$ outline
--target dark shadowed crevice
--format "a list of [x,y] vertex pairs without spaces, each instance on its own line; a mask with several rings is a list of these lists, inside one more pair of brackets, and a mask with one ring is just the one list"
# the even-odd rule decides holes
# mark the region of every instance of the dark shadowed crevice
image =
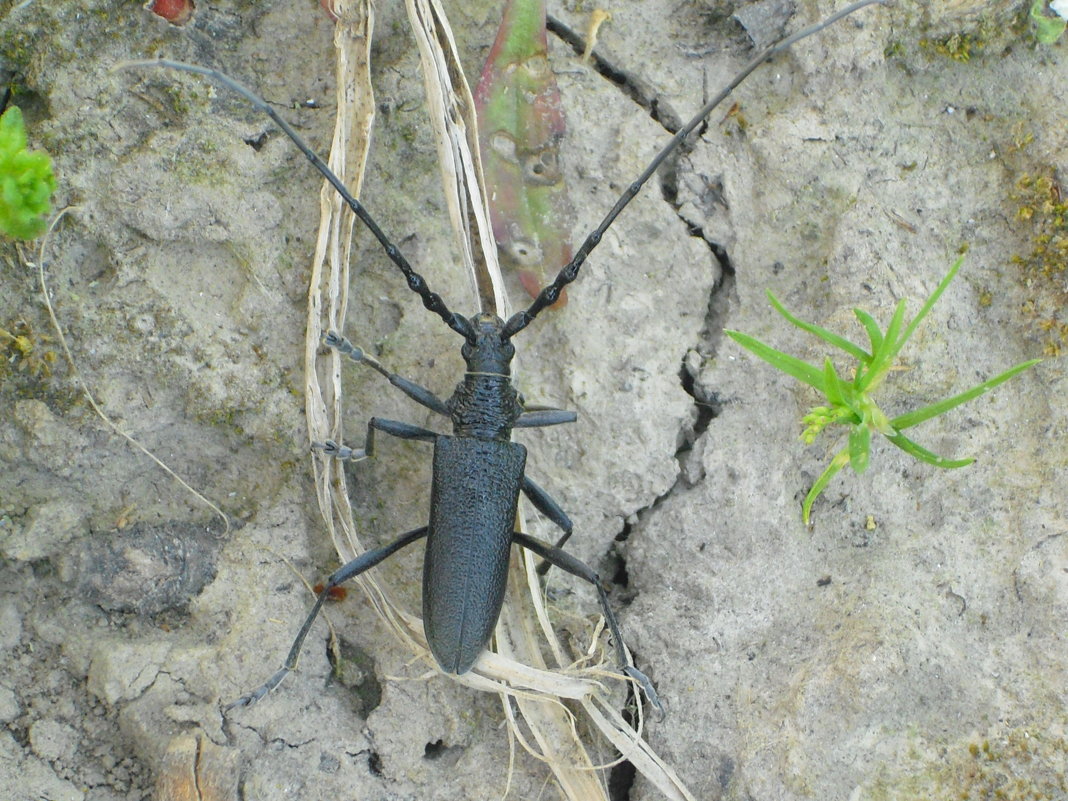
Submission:
[[437,741],[427,743],[424,748],[424,758],[430,760],[434,760],[440,757],[446,749],[442,739],[435,740]]
[[685,442],[676,450],[676,457],[680,458],[692,449],[693,442],[707,431],[710,421],[719,415],[721,408],[718,396],[714,393],[708,395],[696,386],[693,372],[684,364],[679,371],[679,378],[683,389],[693,399],[696,412],[696,417],[692,425],[691,432],[687,437]]
[[[696,341],[680,366],[678,374],[681,387],[693,399],[694,411],[691,420],[683,425],[678,433],[675,457],[679,465],[677,476],[671,487],[628,518],[615,538],[616,543],[626,542],[635,527],[642,527],[663,501],[677,491],[690,489],[705,478],[699,455],[693,453],[695,444],[707,431],[711,423],[721,412],[722,400],[715,390],[700,384],[698,380],[702,364],[714,355],[722,335],[723,324],[728,312],[729,299],[735,292],[735,271],[726,248],[715,242],[709,241],[699,227],[687,222],[687,230],[706,244],[719,267],[719,276],[709,294],[704,323]],[[628,587],[629,582],[624,549],[615,546],[609,557],[614,568],[611,572],[613,583],[622,588]]]
[[462,757],[465,750],[464,746],[448,745],[440,738],[434,741],[428,742],[424,747],[424,760],[438,763],[441,770],[447,771],[456,765]]
[[637,772],[633,764],[628,761],[624,761],[610,769],[608,783],[608,793],[610,801],[629,801],[631,792]]
[[368,754],[368,758],[367,762],[369,771],[373,776],[380,777],[384,776],[382,761],[380,755],[375,751],[370,751]]
[[269,135],[267,131],[264,131],[257,136],[244,139],[245,144],[249,145],[255,151],[260,151],[269,139]]
[[378,679],[373,655],[345,637],[339,637],[337,649],[327,646],[327,656],[332,668],[332,678],[344,686],[348,692],[355,712],[364,720],[381,703],[382,687]]
[[[609,564],[613,566],[612,574],[609,580],[615,586],[625,589],[629,587],[629,575],[627,570],[626,561],[622,556],[618,555],[614,559],[610,559]],[[624,541],[629,534],[629,526],[625,525],[623,530],[616,536],[616,541]]]

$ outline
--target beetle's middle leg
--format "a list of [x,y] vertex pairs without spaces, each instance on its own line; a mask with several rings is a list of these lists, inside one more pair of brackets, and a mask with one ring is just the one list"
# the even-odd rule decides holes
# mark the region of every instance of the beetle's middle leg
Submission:
[[322,443],[313,443],[311,448],[323,451],[325,455],[344,461],[358,461],[374,455],[374,431],[378,430],[395,437],[404,439],[428,441],[432,442],[439,436],[435,432],[410,424],[389,419],[372,417],[368,422],[364,448],[360,449],[354,449],[340,444],[332,440],[327,440]]
[[428,532],[428,526],[424,526],[402,535],[388,545],[364,552],[334,572],[328,579],[318,596],[315,604],[299,631],[282,668],[277,671],[270,679],[258,688],[226,706],[226,710],[239,706],[250,706],[275,689],[288,674],[295,669],[302,646],[331,589],[368,570],[404,547],[424,537]]
[[[558,540],[554,546],[560,550],[573,534],[573,523],[559,504],[541,487],[524,475],[522,487],[522,491],[538,510],[548,518],[564,532]],[[552,564],[547,560],[543,560],[537,567],[538,575],[545,575]]]
[[630,663],[618,624],[598,575],[592,568],[563,550],[549,545],[521,532],[513,532],[513,542],[539,555],[549,563],[592,584],[597,590],[602,612],[616,645],[621,671],[639,683],[649,700],[663,716],[664,709],[648,677]]
[[[547,492],[524,474],[522,486],[522,491],[536,508],[564,532],[560,539],[555,544],[556,549],[562,548],[573,533],[573,523],[558,503]],[[539,571],[544,572],[540,567]]]

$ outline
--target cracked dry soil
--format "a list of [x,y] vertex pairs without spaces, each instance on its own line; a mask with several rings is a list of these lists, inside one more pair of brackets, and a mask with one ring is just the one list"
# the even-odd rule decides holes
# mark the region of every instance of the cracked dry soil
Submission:
[[[577,525],[569,550],[618,580],[611,595],[630,645],[671,709],[665,722],[649,722],[649,740],[699,798],[949,798],[963,789],[1065,798],[1067,556],[1064,361],[1049,360],[1004,388],[916,432],[936,452],[978,457],[969,469],[941,473],[880,446],[865,478],[840,477],[817,505],[811,532],[799,523],[799,502],[837,443],[800,444],[798,418],[814,399],[721,339],[725,323],[814,360],[823,355],[769,312],[765,287],[805,318],[847,332],[854,304],[885,320],[899,297],[925,298],[967,241],[967,266],[906,351],[884,399],[890,411],[935,401],[1044,351],[1064,287],[1021,271],[1012,256],[1030,252],[1035,232],[1018,218],[1020,177],[1065,174],[1065,43],[1041,51],[1005,24],[964,64],[920,44],[1010,18],[1017,4],[958,2],[934,8],[907,2],[863,12],[759,69],[680,157],[625,212],[572,286],[570,304],[520,336],[520,384],[528,400],[578,410],[578,424],[526,435],[531,476],[558,497]],[[81,373],[108,413],[241,524],[225,535],[207,511],[94,417],[62,364],[51,377],[5,372],[0,423],[0,785],[3,797],[104,801],[148,797],[162,780],[253,798],[497,798],[510,776],[499,702],[407,663],[356,592],[330,612],[358,671],[345,685],[330,680],[325,629],[315,629],[296,675],[260,706],[221,717],[218,707],[261,681],[278,666],[311,599],[291,568],[316,581],[336,564],[313,507],[300,394],[305,282],[317,224],[319,182],[295,149],[246,106],[192,79],[109,70],[118,60],[162,54],[223,67],[264,94],[322,151],[332,125],[331,24],[313,3],[203,3],[192,26],[174,29],[131,2],[6,3],[0,37],[34,141],[55,156],[62,204],[78,205],[52,239],[47,279]],[[726,12],[738,10],[757,37],[779,33],[758,21],[769,4],[649,3],[615,3],[599,49],[627,88],[582,65],[558,39],[550,44],[570,123],[563,154],[580,237],[592,227],[668,135],[660,122],[685,117],[750,56],[750,37]],[[364,199],[383,226],[454,307],[467,310],[466,279],[454,267],[416,60],[400,8],[381,3],[373,55],[379,113]],[[385,258],[360,235],[347,333],[397,371],[445,394],[459,374],[458,342],[407,293]],[[367,542],[381,542],[426,520],[429,457],[422,444],[392,442],[354,471],[355,508]],[[43,349],[55,349],[32,274],[5,243],[0,326],[24,320]],[[431,422],[376,376],[348,375],[350,433],[372,415]],[[561,627],[583,649],[597,605],[590,589],[553,575],[548,590]],[[494,39],[496,2],[449,11],[471,77]],[[520,750],[510,777],[511,798],[559,798],[543,766]],[[419,552],[383,564],[379,576],[417,610]],[[615,798],[654,799],[656,790],[617,772]],[[572,2],[549,11],[581,32],[585,13]],[[819,2],[798,4],[805,23],[831,9]]]

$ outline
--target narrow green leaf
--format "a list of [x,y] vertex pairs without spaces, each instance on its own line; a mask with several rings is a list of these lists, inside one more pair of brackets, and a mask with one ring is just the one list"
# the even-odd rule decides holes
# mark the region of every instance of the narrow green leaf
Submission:
[[905,309],[905,300],[901,299],[898,303],[890,323],[884,335],[879,348],[873,353],[868,370],[864,375],[855,382],[857,390],[862,392],[876,389],[885,376],[900,348],[900,343],[897,343],[898,333],[903,325]]
[[866,423],[862,422],[853,426],[849,438],[849,456],[850,466],[856,474],[860,475],[867,469],[869,462],[871,430]]
[[856,369],[853,384],[855,388],[861,388],[867,386],[866,377],[871,371],[872,364],[884,341],[883,335],[877,323],[871,315],[862,309],[854,309],[854,313],[865,329],[871,346],[871,356],[863,361]]
[[841,389],[841,383],[836,373],[829,356],[824,363],[823,376],[825,387],[825,394],[828,400],[832,405],[841,407],[846,405]]
[[807,494],[802,507],[802,514],[803,522],[806,526],[810,525],[810,513],[813,502],[822,492],[832,479],[849,461],[849,455],[848,450],[843,450],[835,456]]
[[886,435],[888,440],[907,453],[920,460],[938,467],[949,469],[964,467],[974,462],[974,458],[968,458],[956,460],[952,460],[941,457],[926,449],[899,433]]
[[[873,317],[868,313],[860,309],[854,309],[854,313],[865,329],[868,335],[870,341],[872,354],[878,352],[883,342],[883,337],[882,333]],[[870,362],[871,356],[865,362]]]
[[859,360],[864,361],[870,360],[870,355],[860,347],[838,335],[817,325],[805,322],[792,315],[777,299],[769,289],[766,293],[769,300],[776,310],[788,321],[794,325],[818,337],[824,341],[845,351]]
[[928,299],[920,311],[908,326],[898,346],[898,351],[911,336],[921,322],[931,309],[935,303],[953,280],[963,263],[965,256],[962,254],[952,266],[948,273]]
[[852,383],[844,380],[838,375],[829,358],[826,358],[824,368],[824,377],[829,389],[832,386],[838,400],[831,402],[836,405],[848,410],[858,421],[861,417],[860,410],[863,406]]
[[795,357],[777,350],[744,333],[727,329],[723,331],[743,347],[778,369],[826,394],[826,389],[822,371],[815,367]]
[[1041,361],[1041,359],[1034,359],[1017,365],[993,378],[957,395],[914,411],[898,416],[890,421],[895,430],[901,430],[911,427],[941,414],[953,408],[977,397]]
[[898,339],[901,328],[904,323],[904,319],[906,308],[906,301],[903,297],[897,304],[889,326],[885,332],[883,345],[878,356],[885,360],[892,359],[895,354],[900,350],[901,344]]

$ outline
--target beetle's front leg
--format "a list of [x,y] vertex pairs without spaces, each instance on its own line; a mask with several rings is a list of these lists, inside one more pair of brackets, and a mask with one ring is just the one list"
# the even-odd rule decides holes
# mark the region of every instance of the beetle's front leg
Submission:
[[352,344],[348,339],[333,331],[328,331],[323,338],[324,344],[356,362],[370,367],[385,377],[392,384],[421,405],[444,416],[449,416],[449,410],[444,402],[429,390],[414,382],[388,370],[361,348]]
[[592,584],[597,590],[603,615],[615,642],[621,671],[639,684],[648,699],[657,709],[662,718],[666,712],[649,678],[630,663],[616,618],[609,604],[607,595],[601,584],[600,577],[592,568],[563,550],[549,545],[521,532],[513,532],[513,542],[536,553],[548,562]]

